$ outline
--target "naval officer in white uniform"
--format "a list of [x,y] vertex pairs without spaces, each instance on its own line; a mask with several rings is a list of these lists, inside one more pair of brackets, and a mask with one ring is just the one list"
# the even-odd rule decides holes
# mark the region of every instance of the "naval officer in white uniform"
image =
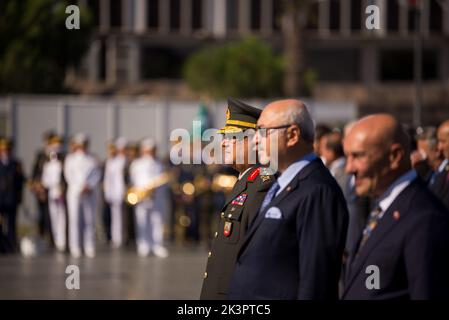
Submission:
[[115,141],[116,155],[113,157],[108,159],[105,164],[105,172],[103,185],[105,200],[109,205],[111,209],[111,238],[113,247],[117,248],[121,246],[123,241],[123,201],[125,197],[126,190],[125,179],[125,168],[127,160],[126,155],[126,150],[127,142],[125,138],[121,137]]
[[48,190],[48,206],[51,224],[51,229],[55,245],[57,250],[62,252],[65,251],[66,245],[66,212],[64,192],[65,186],[63,176],[63,155],[62,151],[61,138],[55,135],[49,142],[49,153],[47,161],[43,165],[41,180],[42,185]]
[[101,177],[101,173],[96,159],[87,152],[88,144],[88,139],[85,134],[79,133],[74,136],[72,143],[73,152],[67,156],[64,166],[64,174],[67,184],[67,201],[69,224],[69,247],[71,255],[78,258],[81,254],[80,237],[82,231],[83,237],[84,253],[89,257],[95,257],[95,215],[96,211],[98,186]]

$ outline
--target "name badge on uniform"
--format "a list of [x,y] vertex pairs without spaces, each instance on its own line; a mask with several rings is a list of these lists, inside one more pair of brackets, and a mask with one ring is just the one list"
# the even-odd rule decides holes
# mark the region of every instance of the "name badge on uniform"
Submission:
[[224,228],[223,233],[225,237],[229,237],[231,235],[232,227],[232,222],[228,221],[226,221],[224,225]]
[[281,219],[282,217],[282,213],[280,209],[276,207],[273,207],[269,208],[265,215],[265,218],[270,219]]
[[233,205],[238,205],[243,206],[245,201],[246,201],[248,195],[245,193],[244,193],[240,195],[235,198],[231,203]]

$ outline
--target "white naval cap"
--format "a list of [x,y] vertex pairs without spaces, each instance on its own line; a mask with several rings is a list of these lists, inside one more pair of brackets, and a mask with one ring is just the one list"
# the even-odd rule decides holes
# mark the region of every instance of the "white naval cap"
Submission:
[[86,143],[87,142],[89,138],[88,138],[87,134],[81,132],[76,134],[75,134],[72,139],[72,142],[76,144],[82,145]]
[[127,145],[127,139],[123,137],[120,137],[115,140],[115,144],[114,144],[116,148],[116,149],[120,150],[125,149],[125,148]]
[[145,138],[140,142],[140,146],[142,149],[146,149],[151,150],[155,148],[155,143],[153,139],[149,138]]

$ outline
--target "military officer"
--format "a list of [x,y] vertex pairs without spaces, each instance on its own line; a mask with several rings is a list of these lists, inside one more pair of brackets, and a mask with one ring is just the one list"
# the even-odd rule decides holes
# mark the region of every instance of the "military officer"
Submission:
[[93,156],[87,153],[88,143],[88,139],[85,134],[81,133],[74,135],[72,142],[73,152],[66,157],[64,168],[64,176],[67,182],[67,201],[69,224],[69,248],[72,256],[77,257],[81,256],[80,239],[80,226],[81,218],[83,221],[82,227],[84,246],[84,252],[87,257],[95,257],[95,223],[96,201],[98,185],[101,178],[101,173],[99,169],[98,162]]
[[[249,129],[255,129],[261,110],[255,108],[235,99],[228,99],[227,118],[225,126],[218,131],[223,137],[222,145],[225,162],[229,164],[240,173],[237,181],[229,195],[220,214],[221,218],[213,239],[212,249],[208,255],[208,260],[200,299],[226,299],[237,255],[249,225],[254,218],[264,198],[267,191],[275,180],[274,176],[269,174],[268,170],[255,163],[250,163],[249,153],[252,149],[251,137],[247,135]],[[237,148],[239,141],[243,144],[243,148]],[[244,161],[236,161],[241,158]]]
[[51,229],[55,245],[58,251],[65,251],[66,247],[66,224],[65,189],[65,183],[63,175],[63,166],[62,139],[56,135],[48,142],[49,155],[47,160],[43,166],[41,181],[42,185],[48,190],[48,208],[50,215]]
[[106,161],[104,179],[103,183],[105,200],[110,207],[111,215],[111,235],[113,247],[117,248],[122,245],[123,233],[122,229],[123,229],[122,217],[123,211],[123,201],[125,197],[126,188],[125,181],[125,172],[124,172],[127,160],[126,157],[126,147],[127,143],[125,138],[122,137],[117,139],[115,143],[116,155]]

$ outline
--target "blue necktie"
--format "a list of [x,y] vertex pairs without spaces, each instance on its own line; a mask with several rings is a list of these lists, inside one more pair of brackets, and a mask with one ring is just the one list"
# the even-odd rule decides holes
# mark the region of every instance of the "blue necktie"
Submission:
[[275,196],[278,191],[279,191],[280,187],[277,181],[273,183],[273,184],[268,191],[263,201],[260,209],[259,212],[262,212],[269,204]]

